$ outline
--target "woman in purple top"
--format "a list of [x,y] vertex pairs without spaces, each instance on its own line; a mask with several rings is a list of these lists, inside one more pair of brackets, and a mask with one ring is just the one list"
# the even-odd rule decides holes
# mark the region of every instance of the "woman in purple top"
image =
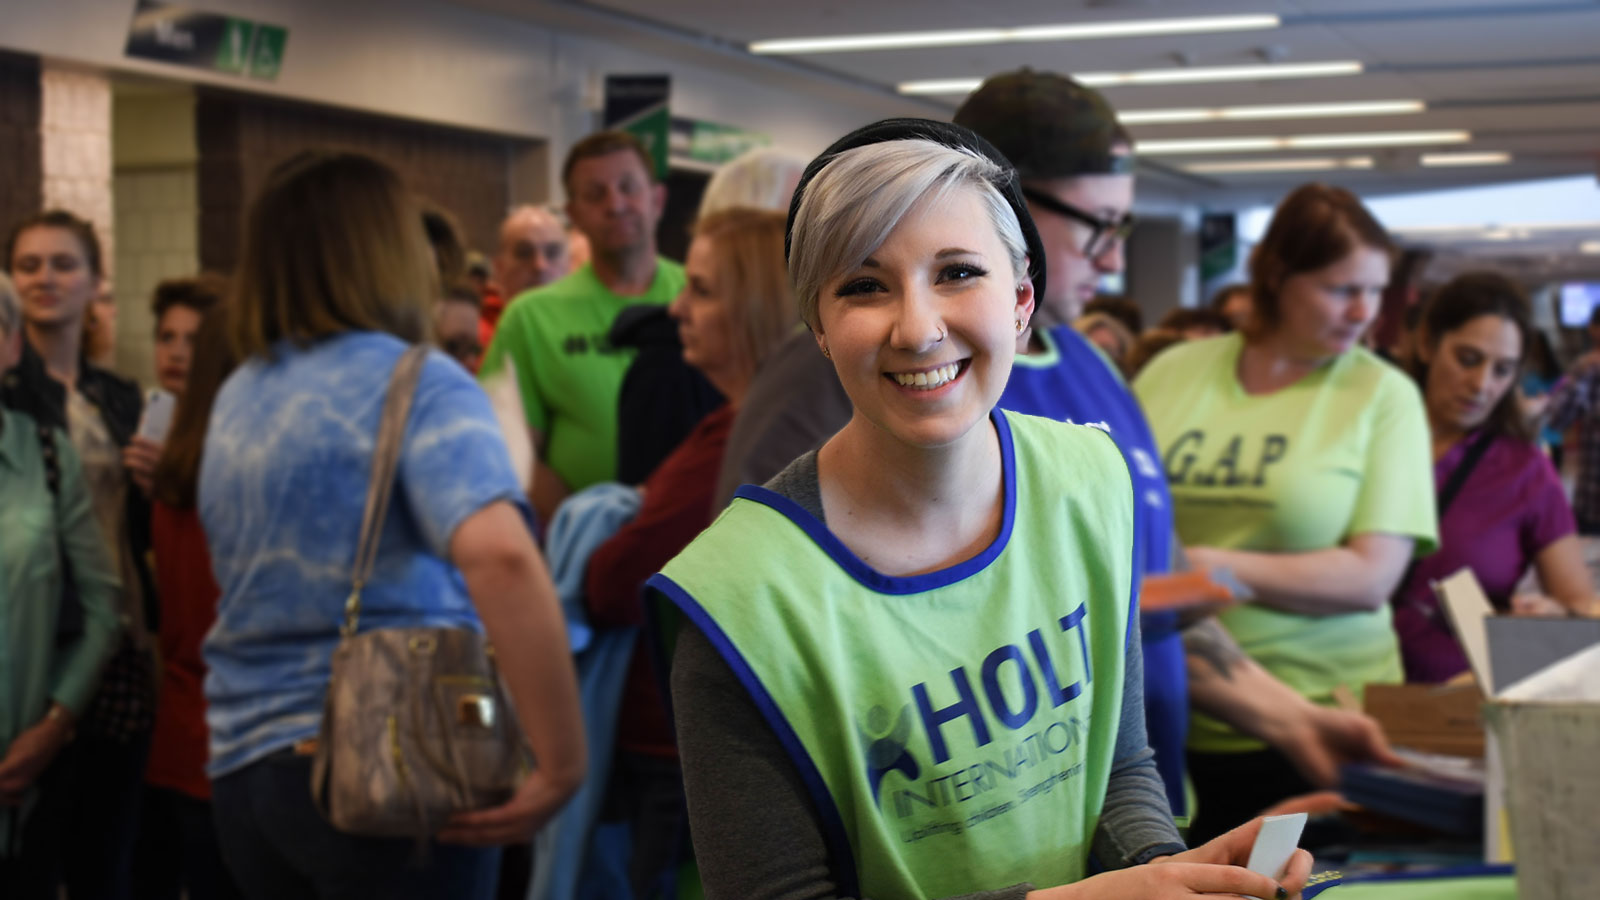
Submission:
[[[1536,445],[1513,392],[1532,330],[1528,301],[1513,283],[1496,273],[1477,272],[1459,276],[1440,289],[1424,311],[1413,373],[1423,390],[1432,437],[1436,489],[1441,492],[1440,550],[1416,564],[1395,597],[1394,625],[1398,633],[1408,682],[1443,682],[1468,669],[1466,657],[1429,584],[1469,566],[1498,610],[1522,614],[1561,615],[1595,610],[1594,589],[1580,553],[1573,514],[1555,469]],[[1515,586],[1531,563],[1546,594],[1513,596]],[[1452,498],[1443,496],[1453,480],[1460,483]],[[1464,480],[1456,473],[1470,464]]]

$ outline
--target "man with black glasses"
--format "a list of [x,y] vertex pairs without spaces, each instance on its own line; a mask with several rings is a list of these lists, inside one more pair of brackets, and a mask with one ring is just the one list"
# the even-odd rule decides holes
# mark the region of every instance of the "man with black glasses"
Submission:
[[[977,131],[1005,154],[1021,175],[1030,211],[1040,231],[1046,253],[1047,291],[1039,300],[1032,324],[1036,333],[1072,323],[1095,294],[1102,277],[1124,270],[1123,245],[1133,228],[1134,160],[1131,138],[1117,120],[1114,110],[1099,93],[1064,76],[1025,70],[990,77],[959,109],[953,121]],[[1042,350],[1035,339],[1032,350]]]
[[[1064,76],[1024,69],[991,77],[966,100],[953,119],[994,143],[1019,172],[1030,212],[1040,232],[1048,276],[1031,323],[1019,339],[1018,354],[1000,406],[1008,410],[1100,427],[1110,434],[1124,454],[1140,502],[1137,570],[1147,577],[1168,573],[1176,553],[1171,501],[1156,446],[1141,409],[1112,363],[1071,327],[1104,276],[1124,270],[1124,243],[1133,229],[1134,144],[1101,94]],[[1317,785],[1331,785],[1344,758],[1390,757],[1375,722],[1359,714],[1319,708],[1299,697],[1246,657],[1212,617],[1180,631],[1177,612],[1145,610],[1140,617],[1147,735],[1173,812],[1181,819],[1187,816],[1183,779],[1186,735],[1191,704],[1279,747]]]

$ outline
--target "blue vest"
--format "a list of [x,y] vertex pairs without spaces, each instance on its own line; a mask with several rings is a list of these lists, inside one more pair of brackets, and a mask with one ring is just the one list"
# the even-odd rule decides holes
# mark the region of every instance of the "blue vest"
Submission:
[[[1171,499],[1152,433],[1135,397],[1099,350],[1068,326],[1037,333],[1048,349],[1042,357],[1018,356],[1009,381],[997,405],[1004,409],[1061,421],[1101,426],[1110,433],[1126,461],[1142,506],[1134,526],[1140,529],[1144,554],[1138,571],[1148,575],[1169,572],[1174,535]],[[1148,736],[1174,815],[1185,816],[1184,758],[1189,712],[1184,654],[1177,628],[1177,614],[1171,611],[1140,615],[1145,674],[1145,705]]]

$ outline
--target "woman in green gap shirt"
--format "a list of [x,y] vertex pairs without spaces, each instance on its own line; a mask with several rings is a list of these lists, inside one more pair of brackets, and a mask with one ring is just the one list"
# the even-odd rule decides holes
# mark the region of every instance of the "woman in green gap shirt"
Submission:
[[[1134,384],[1160,446],[1174,501],[1176,529],[1196,568],[1228,567],[1255,592],[1255,600],[1220,616],[1245,653],[1312,701],[1331,706],[1341,686],[1358,696],[1367,683],[1401,681],[1400,657],[1387,603],[1412,556],[1436,545],[1436,528],[1427,423],[1418,390],[1404,374],[1357,345],[1388,281],[1393,244],[1381,225],[1354,195],[1340,188],[1308,183],[1285,197],[1250,261],[1254,311],[1244,331],[1175,347],[1150,364]],[[1190,840],[1221,833],[1281,800],[1313,789],[1282,754],[1202,714],[1193,715],[1188,758],[1199,805]],[[1192,689],[1203,690],[1207,679],[1228,678],[1227,659],[1190,663]]]

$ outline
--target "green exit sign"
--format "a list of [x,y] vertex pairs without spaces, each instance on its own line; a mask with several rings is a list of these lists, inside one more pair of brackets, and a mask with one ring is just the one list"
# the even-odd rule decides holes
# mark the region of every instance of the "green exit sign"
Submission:
[[125,55],[262,80],[275,80],[280,72],[288,37],[287,28],[236,17],[193,10],[153,0],[138,0],[125,51]]
[[287,40],[288,32],[286,28],[268,25],[257,25],[256,30],[256,37],[249,67],[249,77],[265,80],[275,80],[278,74]]

